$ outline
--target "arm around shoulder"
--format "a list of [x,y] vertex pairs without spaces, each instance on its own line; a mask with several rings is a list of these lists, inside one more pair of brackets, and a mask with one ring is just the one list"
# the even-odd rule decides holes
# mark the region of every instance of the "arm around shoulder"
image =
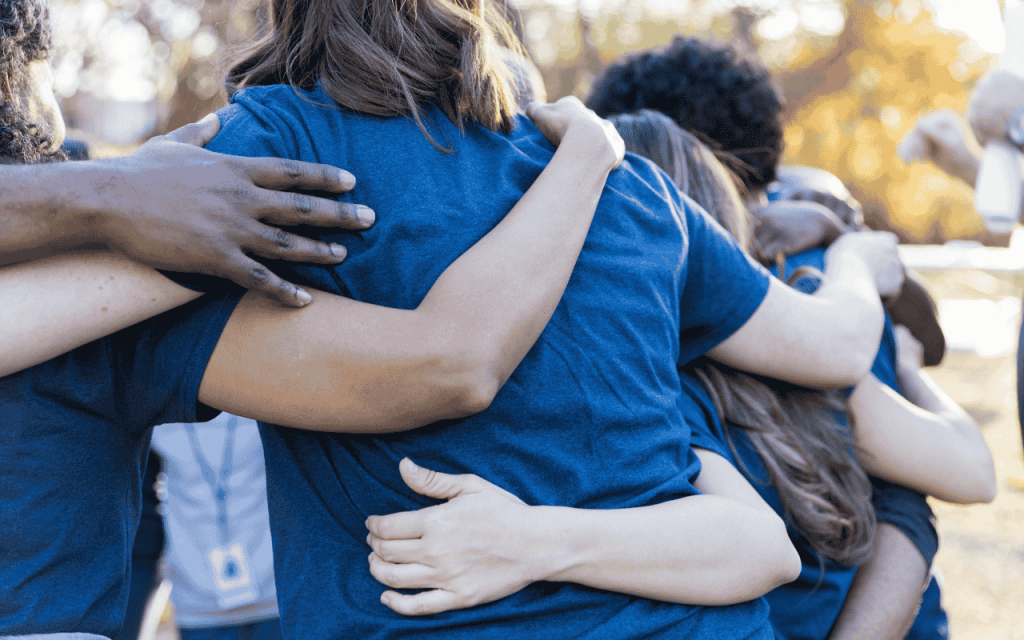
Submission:
[[317,304],[296,313],[274,308],[252,295],[246,297],[231,318],[213,354],[200,387],[200,401],[216,408],[281,425],[318,430],[367,433],[402,431],[442,419],[462,417],[485,409],[539,336],[561,298],[583,244],[607,176],[623,157],[623,143],[609,123],[598,119],[575,99],[564,99],[556,105],[534,106],[530,113],[546,136],[559,146],[551,162],[502,222],[445,270],[415,311],[382,308],[322,294]]

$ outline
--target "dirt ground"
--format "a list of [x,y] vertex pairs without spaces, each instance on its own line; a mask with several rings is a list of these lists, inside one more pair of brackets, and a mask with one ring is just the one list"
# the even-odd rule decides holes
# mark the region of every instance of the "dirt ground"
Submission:
[[[950,617],[951,637],[957,640],[1024,640],[1024,458],[1016,412],[1015,377],[1015,351],[985,358],[965,352],[950,351],[941,366],[930,371],[935,380],[973,415],[981,426],[994,456],[999,490],[993,504],[964,507],[933,501],[932,505],[939,522],[940,548],[936,561],[943,585],[943,603]],[[1009,297],[1020,298],[1024,282],[1021,278],[995,277],[979,272],[958,271],[932,276],[924,274],[934,294],[940,298],[1000,300]]]

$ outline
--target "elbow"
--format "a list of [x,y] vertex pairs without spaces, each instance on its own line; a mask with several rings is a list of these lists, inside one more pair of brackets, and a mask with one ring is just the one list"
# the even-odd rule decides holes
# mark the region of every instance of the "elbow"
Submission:
[[460,385],[456,391],[455,403],[461,415],[458,417],[464,417],[478,413],[488,409],[493,402],[501,385],[494,376],[485,374],[476,376]]
[[449,383],[445,391],[450,400],[451,414],[448,418],[462,418],[482,412],[490,407],[503,383],[489,362],[482,358],[466,357],[457,359],[446,367],[448,374],[446,378]]
[[930,492],[934,497],[947,502],[964,505],[988,503],[992,502],[996,495],[998,485],[993,462],[990,453],[986,447],[984,452],[975,459],[959,465],[959,473],[950,473],[944,476],[949,479],[950,484],[941,486]]
[[880,346],[884,320],[876,323],[866,321],[851,323],[850,332],[845,339],[841,340],[835,353],[835,366],[832,383],[835,388],[854,387],[870,373]]
[[838,387],[854,386],[869,373],[879,350],[885,325],[884,312],[879,299],[871,299],[870,304],[865,303],[858,313],[850,313],[848,317],[837,318],[837,327],[847,327],[846,336],[839,341],[836,357],[835,381]]
[[802,561],[792,541],[789,537],[782,519],[776,516],[773,529],[779,530],[774,533],[779,538],[773,564],[775,568],[772,583],[768,591],[797,579],[802,569]]
[[879,341],[872,343],[864,341],[859,341],[856,346],[851,347],[844,355],[835,373],[834,388],[841,388],[854,387],[870,373],[879,347]]
[[992,502],[995,498],[997,491],[997,481],[991,456],[986,461],[977,463],[973,474],[963,474],[964,481],[957,489],[956,500],[950,500],[960,504],[979,504]]
[[[760,552],[761,558],[754,564],[762,569],[759,580],[748,582],[749,588],[730,604],[753,599],[764,595],[778,587],[798,579],[802,568],[802,562],[798,552],[789,536],[783,521],[776,513],[765,513],[765,521],[758,529],[762,543]],[[746,565],[748,573],[750,565]]]

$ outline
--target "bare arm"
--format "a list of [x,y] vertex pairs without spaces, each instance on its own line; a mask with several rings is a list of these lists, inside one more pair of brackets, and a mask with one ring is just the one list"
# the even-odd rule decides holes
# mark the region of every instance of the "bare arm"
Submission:
[[[561,145],[552,162],[503,222],[443,273],[418,309],[411,311],[377,307],[318,292],[323,308],[289,312],[255,293],[247,295],[233,315],[208,366],[199,394],[203,402],[239,414],[299,427],[335,430],[401,430],[483,409],[538,337],[562,295],[585,236],[608,172],[622,159],[622,143],[610,126],[570,101],[556,107],[538,107],[533,115],[547,135]],[[156,272],[107,252],[57,258],[0,269],[0,292],[10,292],[12,306],[0,311],[3,329],[22,341],[5,340],[3,375],[29,366],[194,298],[196,294],[174,284]],[[20,293],[32,288],[52,289],[50,297],[20,299]]]
[[155,271],[109,251],[76,251],[57,257],[0,268],[0,326],[2,330],[2,356],[0,360],[0,377],[40,363],[196,298],[199,294],[178,286]]
[[896,293],[902,283],[902,268],[899,264],[894,236],[879,232],[845,233],[829,250],[824,282],[813,295],[803,294],[773,279],[765,299],[747,322],[731,336],[708,353],[711,358],[738,369],[812,387],[822,388],[852,386],[868,372],[878,348],[884,323],[883,310],[879,295]]
[[[219,120],[211,114],[207,119],[150,141],[129,156],[95,161],[0,167],[0,265],[40,258],[87,245],[102,244],[151,267],[218,275],[265,294],[288,306],[302,306],[310,301],[308,294],[285,282],[247,255],[337,265],[345,256],[344,248],[297,236],[264,224],[284,225],[309,224],[363,230],[374,222],[370,210],[329,200],[278,191],[294,189],[340,193],[352,189],[354,177],[333,167],[272,159],[233,158],[201,149],[219,131]],[[47,295],[43,289],[32,295]]]
[[538,580],[569,582],[664,601],[705,605],[725,605],[751,600],[796,577],[801,564],[781,521],[732,465],[716,454],[698,451],[704,465],[699,483],[719,495],[691,496],[652,506],[618,510],[528,506],[509,493],[473,475],[454,476],[421,469],[405,459],[399,467],[403,478],[413,491],[449,502],[435,507],[368,519],[371,573],[381,583],[396,589],[419,588],[430,590],[410,596],[387,590],[381,602],[403,615],[421,615],[477,605],[503,598]]
[[552,161],[503,221],[444,271],[416,310],[386,309],[332,296],[318,296],[319,302],[299,312],[282,311],[259,297],[247,295],[228,323],[208,365],[199,392],[200,401],[213,407],[260,420],[306,429],[354,432],[397,432],[445,418],[463,417],[485,408],[539,336],[561,298],[585,238],[608,173],[623,158],[622,142],[609,123],[597,118],[576,99],[564,99],[556,105],[536,106],[530,113],[547,136],[560,144]]
[[929,567],[911,540],[895,526],[879,522],[874,557],[859,568],[838,619],[828,640],[902,640],[913,623],[929,576]]
[[[849,405],[853,418],[855,438],[863,453],[858,458],[868,473],[946,501],[958,503],[991,502],[997,489],[991,453],[976,422],[916,365],[907,363],[912,358],[920,360],[920,347],[904,327],[896,327],[900,353],[897,370],[905,399],[871,375],[858,384],[850,398]],[[906,348],[916,344],[915,355],[908,355]]]

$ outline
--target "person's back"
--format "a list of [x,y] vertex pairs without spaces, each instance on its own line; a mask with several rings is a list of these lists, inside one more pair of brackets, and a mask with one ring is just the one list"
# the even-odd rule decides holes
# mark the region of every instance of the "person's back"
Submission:
[[[426,618],[401,618],[379,603],[381,589],[366,565],[366,516],[418,508],[427,502],[403,486],[396,464],[404,456],[442,471],[477,473],[533,503],[599,508],[640,506],[692,494],[693,459],[684,453],[676,365],[706,351],[737,329],[756,309],[768,284],[761,273],[745,265],[748,281],[728,268],[729,260],[745,260],[719,229],[681,201],[661,172],[631,156],[609,180],[581,257],[558,310],[538,341],[489,408],[475,416],[385,438],[326,436],[264,425],[271,516],[276,545],[279,596],[286,635],[376,637],[433,630],[441,637],[499,637],[511,632],[603,637],[656,636],[726,638],[768,633],[763,602],[717,609],[672,605],[569,585],[536,585],[492,605]],[[294,274],[306,283],[371,303],[413,309],[447,265],[487,232],[522,195],[552,155],[552,148],[524,117],[508,137],[470,124],[463,135],[435,108],[422,111],[431,136],[453,152],[438,152],[409,118],[381,119],[316,105],[331,102],[323,92],[301,95],[288,86],[245,89],[221,115],[225,127],[210,148],[230,154],[266,154],[350,166],[361,178],[354,196],[379,213],[375,229],[360,236],[345,235],[350,254],[343,268],[299,267]],[[731,274],[729,280],[713,281],[711,269]],[[332,616],[320,616],[324,601],[332,604]]]

